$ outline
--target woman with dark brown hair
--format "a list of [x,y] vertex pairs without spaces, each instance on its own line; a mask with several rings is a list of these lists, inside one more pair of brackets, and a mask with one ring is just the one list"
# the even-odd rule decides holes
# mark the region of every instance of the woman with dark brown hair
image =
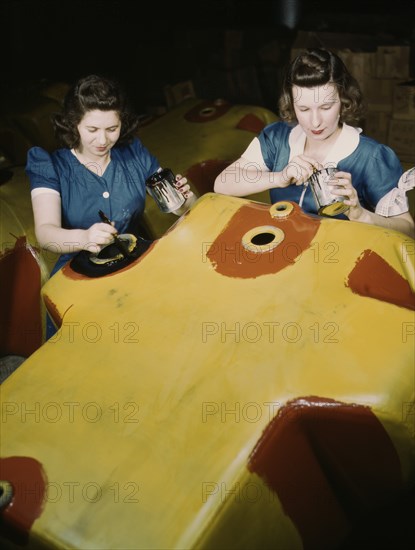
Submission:
[[[31,193],[36,235],[41,248],[56,250],[61,254],[52,271],[52,275],[81,251],[97,253],[116,239],[118,234],[125,233],[135,234],[145,207],[146,191],[146,180],[161,168],[158,159],[147,150],[137,136],[138,117],[132,110],[121,86],[117,81],[98,75],[90,75],[78,80],[67,93],[61,113],[57,113],[53,120],[56,136],[61,147],[50,153],[39,147],[32,147],[28,152],[26,169],[31,185]],[[174,185],[186,202],[173,213],[180,215],[191,205],[195,198],[185,178],[177,174]],[[51,336],[55,330],[50,321],[47,326],[47,337]]]
[[410,214],[405,189],[397,187],[403,171],[399,159],[392,149],[362,134],[361,129],[355,126],[362,117],[362,94],[358,84],[337,55],[324,49],[311,49],[297,56],[291,63],[285,73],[279,104],[280,121],[268,125],[250,144],[240,158],[228,167],[215,180],[215,192],[243,197],[269,189],[272,203],[283,200],[298,202],[305,212],[316,214],[319,210],[308,182],[313,173],[331,167],[336,169],[329,182],[330,193],[335,197],[341,197],[346,211],[336,217],[392,228],[413,236],[414,222]]

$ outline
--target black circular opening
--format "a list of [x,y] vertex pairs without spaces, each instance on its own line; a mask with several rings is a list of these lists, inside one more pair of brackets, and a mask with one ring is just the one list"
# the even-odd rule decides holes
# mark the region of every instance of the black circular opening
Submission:
[[114,243],[111,243],[103,248],[98,254],[97,257],[100,259],[108,259],[113,258],[119,254],[119,251],[117,247]]
[[[111,243],[107,245],[97,254],[97,258],[104,260],[109,259],[111,259],[116,257],[120,254],[120,250],[115,243]],[[127,250],[130,246],[128,239],[122,238],[119,237],[119,240],[123,242]]]
[[211,107],[206,107],[201,110],[200,113],[203,116],[208,116],[212,115],[215,111],[215,109]]
[[251,239],[252,244],[259,246],[268,244],[270,243],[274,240],[275,236],[274,234],[268,232],[264,232],[256,235]]
[[284,211],[288,208],[287,207],[286,205],[281,205],[277,206],[276,210],[279,211]]

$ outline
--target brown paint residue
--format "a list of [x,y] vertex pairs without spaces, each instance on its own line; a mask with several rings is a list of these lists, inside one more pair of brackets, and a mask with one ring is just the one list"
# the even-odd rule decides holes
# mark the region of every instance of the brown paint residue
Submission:
[[286,513],[292,520],[302,538],[305,548],[335,548],[343,540],[357,520],[365,513],[388,502],[404,491],[399,458],[391,440],[380,422],[369,408],[361,405],[343,403],[326,398],[312,396],[296,399],[287,403],[270,423],[251,455],[248,466],[249,470],[258,474],[277,495]]
[[41,514],[43,509],[47,479],[41,463],[34,459],[29,457],[12,456],[7,458],[0,458],[0,479],[7,481],[13,486],[13,499],[4,509],[0,510],[0,531],[2,536],[12,541],[17,544],[27,544],[30,530],[34,522]]
[[6,250],[0,257],[0,348],[3,354],[13,354],[27,357],[40,347],[42,339],[41,298],[40,294],[41,284],[41,277],[40,268],[36,258],[37,253],[27,241],[26,237],[22,236],[16,239],[13,247]]
[[[320,226],[320,220],[304,214],[298,205],[290,202],[293,207],[291,214],[285,218],[273,218],[269,211],[270,205],[252,203],[242,206],[233,216],[225,228],[218,236],[208,250],[206,255],[218,272],[225,276],[241,278],[253,278],[267,274],[273,274],[293,264],[296,260],[310,245]],[[268,252],[255,252],[247,250],[242,243],[242,237],[249,231],[260,226],[271,226],[281,229],[285,235],[283,241],[273,249]]]
[[55,303],[51,300],[47,294],[43,294],[43,299],[47,310],[49,315],[57,327],[60,327],[62,323],[62,317],[59,312]]
[[238,123],[236,127],[242,130],[250,131],[257,134],[265,127],[266,123],[257,116],[251,113],[244,116]]
[[415,296],[407,280],[374,251],[366,249],[358,259],[345,284],[355,293],[360,295],[377,299],[410,309],[415,310]]
[[193,165],[188,169],[185,175],[194,186],[200,195],[210,192],[213,192],[215,179],[225,168],[231,164],[232,160],[227,160],[209,159]]
[[202,101],[195,106],[183,115],[188,122],[199,123],[212,122],[210,121],[216,120],[228,112],[232,105],[228,102],[224,100],[218,100],[212,101],[206,100],[208,101]]

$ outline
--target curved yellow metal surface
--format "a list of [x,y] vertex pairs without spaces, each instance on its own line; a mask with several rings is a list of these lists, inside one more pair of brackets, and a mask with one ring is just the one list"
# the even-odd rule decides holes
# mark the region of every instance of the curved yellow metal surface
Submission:
[[[275,114],[263,107],[244,105],[232,105],[222,101],[212,102],[199,99],[190,99],[161,117],[147,120],[140,129],[140,138],[153,154],[158,157],[163,166],[170,167],[176,172],[187,175],[196,197],[213,188],[214,176],[227,164],[239,156],[252,138],[266,124],[276,119]],[[2,303],[0,353],[29,356],[43,342],[45,330],[45,312],[39,300],[41,286],[46,282],[58,255],[52,246],[48,251],[40,249],[35,236],[30,194],[30,185],[22,165],[11,169],[12,178],[0,186],[0,232],[2,246],[0,252],[0,269],[2,276]],[[42,97],[34,100],[33,113],[24,111],[21,122],[22,140],[31,127],[36,129],[34,135],[38,136],[38,142],[27,145],[39,145],[49,150],[54,138],[46,130],[39,114],[45,108],[50,110],[57,101],[61,102],[66,86],[56,82],[43,91],[43,95],[49,99],[49,103]],[[151,238],[160,238],[177,220],[176,215],[162,213],[152,199],[148,196],[143,219],[143,227]],[[24,149],[16,153],[18,162],[25,162]],[[199,178],[203,178],[204,188],[198,187]],[[262,200],[267,200],[265,193]]]
[[[278,119],[276,114],[264,107],[251,105],[232,105],[222,100],[208,101],[201,99],[188,99],[161,117],[149,120],[140,130],[139,135],[144,144],[159,160],[162,166],[171,168],[175,172],[186,176],[193,191],[198,196],[213,190],[214,177],[228,164],[239,158],[242,153],[262,127]],[[173,214],[164,214],[159,211],[154,201],[148,198],[144,215],[145,222],[152,237],[159,238],[178,218]],[[250,196],[251,200],[269,202],[268,191]],[[200,168],[202,179],[206,180],[202,189],[195,178],[195,173],[200,172],[196,168]],[[207,173],[203,179],[204,168]]]
[[[60,328],[55,338],[42,346],[2,386],[2,456],[33,458],[42,470],[43,505],[28,530],[29,545],[62,548],[300,548],[308,546],[301,519],[291,512],[283,491],[275,488],[269,463],[264,472],[258,465],[273,444],[266,439],[293,399],[298,403],[287,433],[297,437],[304,409],[316,417],[317,431],[331,427],[338,440],[349,442],[362,424],[361,408],[372,417],[395,463],[398,491],[415,484],[414,401],[414,242],[400,233],[364,224],[308,217],[289,202],[279,208],[252,201],[207,193],[140,258],[124,269],[101,278],[86,278],[66,266],[46,283],[42,292]],[[387,493],[387,482],[375,461],[367,465],[361,448],[352,448],[350,465],[341,468],[342,480],[348,480],[349,467]],[[321,531],[313,535],[321,546],[338,541],[344,533],[327,533],[326,515],[320,513]],[[281,445],[283,464],[288,467],[299,459]],[[259,247],[257,252],[243,247],[243,236]],[[334,413],[339,404],[347,410],[340,423]],[[331,487],[333,502],[341,503],[342,493]],[[267,251],[265,241],[271,242],[278,232],[278,244]],[[324,409],[330,418],[319,420],[318,412]],[[323,484],[320,480],[313,488],[317,495]],[[322,444],[330,457],[330,442]],[[394,289],[382,283],[395,280]],[[356,492],[350,503],[360,502]],[[263,226],[280,230],[268,233]],[[374,279],[372,265],[378,268]]]

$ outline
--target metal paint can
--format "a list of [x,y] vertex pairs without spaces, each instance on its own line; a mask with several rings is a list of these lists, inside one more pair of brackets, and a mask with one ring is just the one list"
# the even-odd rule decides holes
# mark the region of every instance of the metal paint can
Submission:
[[312,174],[308,181],[312,191],[317,206],[318,214],[326,216],[335,216],[345,212],[350,207],[344,204],[344,197],[333,195],[330,191],[328,186],[333,174],[337,171],[337,167],[327,167]]
[[153,198],[162,212],[168,213],[177,210],[185,201],[184,196],[174,187],[175,179],[175,174],[168,168],[160,168],[146,180],[146,189]]

